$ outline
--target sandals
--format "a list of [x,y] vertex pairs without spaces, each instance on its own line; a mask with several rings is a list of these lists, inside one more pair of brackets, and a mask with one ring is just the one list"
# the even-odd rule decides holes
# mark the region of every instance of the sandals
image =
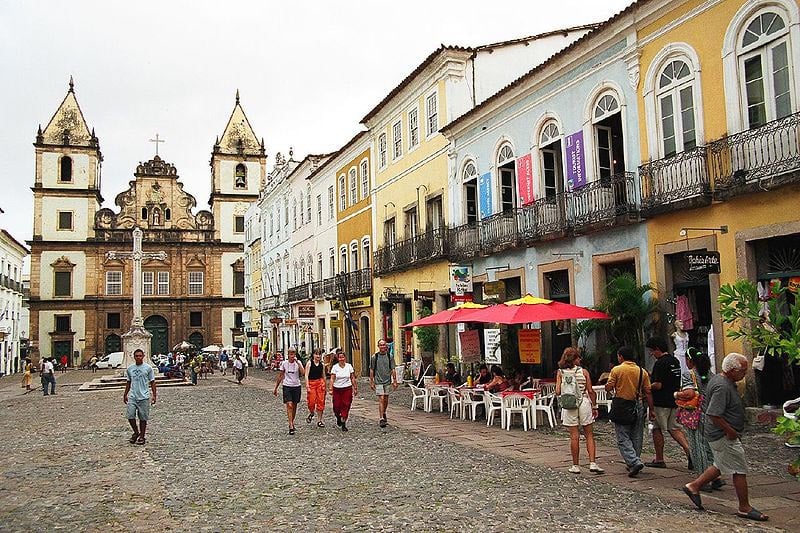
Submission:
[[295,429],[294,427],[290,427],[288,432],[290,436],[295,434]]
[[317,423],[317,427],[324,428],[325,426],[324,422],[320,421],[318,422]]
[[644,464],[648,467],[651,468],[658,468],[665,469],[667,464],[663,461],[655,461],[655,460]]
[[313,419],[314,415],[314,412],[310,412],[306,418],[306,422],[309,423],[311,423]]
[[705,510],[702,504],[701,494],[697,493],[693,493],[685,484],[682,488],[682,490],[689,498],[698,510],[702,511]]
[[146,440],[144,437],[140,436],[139,436],[136,441],[136,444],[139,445],[144,445],[146,444]]
[[131,437],[130,436],[129,443],[134,444],[136,443],[138,438],[139,438],[139,433],[134,433]]
[[738,511],[737,514],[738,517],[762,522],[766,521],[770,518],[753,507],[749,512],[745,513]]

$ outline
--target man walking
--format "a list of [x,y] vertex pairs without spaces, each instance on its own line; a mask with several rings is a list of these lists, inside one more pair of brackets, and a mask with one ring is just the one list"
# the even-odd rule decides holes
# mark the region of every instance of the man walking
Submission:
[[[126,383],[123,397],[123,401],[126,405],[126,415],[133,432],[129,442],[141,445],[146,443],[145,435],[149,418],[150,406],[155,404],[157,396],[154,371],[150,365],[144,363],[144,351],[137,348],[134,352],[134,364],[129,365],[126,370]],[[137,416],[140,423],[137,427]]]
[[675,402],[674,393],[680,390],[681,378],[681,368],[679,360],[673,355],[668,353],[665,341],[657,337],[652,337],[646,342],[646,346],[656,360],[651,377],[651,385],[653,401],[655,411],[654,428],[652,434],[655,453],[654,461],[645,464],[646,466],[656,468],[666,468],[664,457],[664,431],[668,431],[670,435],[682,448],[687,458],[689,471],[693,469],[688,442],[676,418],[677,412],[677,406]]
[[618,398],[632,402],[635,414],[634,423],[626,424],[615,422],[615,432],[618,446],[621,455],[627,466],[629,477],[636,477],[644,466],[640,458],[641,454],[645,413],[641,400],[646,399],[650,412],[650,418],[654,416],[653,402],[649,374],[635,362],[635,353],[631,348],[622,346],[618,351],[618,360],[619,364],[612,369],[605,387],[606,391],[614,393],[615,400]]
[[220,368],[222,371],[222,375],[225,377],[228,364],[228,362],[229,358],[226,350],[223,350],[220,356],[219,361]]
[[721,475],[731,475],[738,500],[738,517],[759,521],[765,521],[769,518],[749,504],[746,457],[740,437],[745,425],[745,411],[735,383],[743,379],[747,371],[748,363],[746,356],[736,353],[730,353],[724,359],[722,365],[722,374],[713,375],[706,387],[703,411],[705,419],[704,434],[712,450],[714,461],[699,477],[684,486],[683,490],[699,510],[704,510],[699,492],[700,488],[716,479]]
[[380,427],[383,428],[387,426],[386,412],[388,405],[389,395],[392,390],[396,390],[398,386],[393,359],[389,352],[387,342],[382,339],[378,343],[378,351],[373,355],[370,366],[370,387],[377,394],[379,409]]
[[54,372],[55,368],[51,358],[45,358],[40,368],[43,391],[43,395],[46,396],[49,394],[55,395],[56,381]]

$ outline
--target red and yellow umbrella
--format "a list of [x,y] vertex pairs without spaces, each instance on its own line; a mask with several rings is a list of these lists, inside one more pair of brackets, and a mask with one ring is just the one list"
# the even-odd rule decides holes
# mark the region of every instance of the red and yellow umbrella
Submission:
[[471,302],[466,302],[455,306],[409,323],[402,326],[403,328],[440,325],[471,321],[471,315],[476,312],[486,308],[487,306]]
[[520,324],[558,320],[581,319],[610,319],[611,317],[603,312],[571,304],[544,299],[528,294],[521,298],[474,311],[469,316],[469,322],[508,324]]

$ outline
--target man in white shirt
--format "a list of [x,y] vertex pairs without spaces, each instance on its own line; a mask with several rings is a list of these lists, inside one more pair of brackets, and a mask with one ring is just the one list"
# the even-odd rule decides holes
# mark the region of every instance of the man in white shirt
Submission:
[[41,377],[43,388],[43,395],[48,396],[48,384],[50,389],[50,394],[54,395],[56,394],[55,389],[56,383],[54,371],[54,366],[51,358],[46,358],[42,364]]

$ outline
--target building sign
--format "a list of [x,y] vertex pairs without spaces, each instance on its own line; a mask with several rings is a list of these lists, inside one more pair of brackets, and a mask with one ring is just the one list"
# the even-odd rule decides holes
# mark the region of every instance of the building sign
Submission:
[[462,296],[467,293],[472,293],[473,289],[472,276],[472,267],[469,265],[450,265],[450,290],[455,295]]
[[[349,309],[364,308],[372,306],[372,296],[364,296],[366,297],[353,298],[347,300]],[[331,300],[331,310],[338,311],[342,309],[341,302],[338,300]]]
[[479,331],[477,330],[467,330],[459,332],[459,337],[461,348],[460,354],[462,363],[478,363],[481,357]]
[[491,179],[491,173],[485,173],[478,178],[479,210],[479,218],[483,219],[493,215],[493,195]]
[[316,313],[315,312],[315,305],[298,305],[298,318],[314,318]]
[[467,293],[463,295],[452,295],[451,300],[453,304],[462,304],[468,302],[473,302],[473,293]]
[[295,319],[288,319],[284,320],[284,325],[289,326],[293,326],[297,325],[297,320]]
[[584,149],[583,130],[565,137],[565,143],[567,180],[570,190],[577,189],[586,185],[586,175],[584,155]]
[[541,364],[541,329],[522,329],[518,331],[518,341],[520,362],[527,364]]
[[692,273],[709,274],[715,273],[716,274],[720,273],[720,256],[719,252],[713,251],[703,251],[701,252],[691,252],[685,254],[688,268],[688,272]]
[[387,296],[387,302],[395,304],[400,303],[404,303],[406,299],[406,298],[405,294],[401,293],[389,293]]
[[343,323],[344,322],[340,319],[330,319],[329,323],[331,328],[341,328]]
[[504,281],[500,280],[485,283],[483,287],[484,293],[489,296],[494,295],[500,295],[505,293],[505,286]]
[[501,364],[500,330],[501,329],[484,329],[484,340],[485,354],[484,361],[488,364]]
[[282,323],[284,319],[277,317],[276,318],[272,318],[268,321],[272,324],[273,324],[277,325]]
[[246,334],[246,336],[250,338],[257,337],[259,336],[259,332],[257,331],[247,331]]
[[800,290],[800,277],[793,277],[788,279],[788,283],[787,290],[797,295]]
[[516,174],[518,185],[518,194],[521,206],[527,205],[533,203],[535,199],[534,192],[534,186],[532,164],[532,158],[530,152],[516,160]]

